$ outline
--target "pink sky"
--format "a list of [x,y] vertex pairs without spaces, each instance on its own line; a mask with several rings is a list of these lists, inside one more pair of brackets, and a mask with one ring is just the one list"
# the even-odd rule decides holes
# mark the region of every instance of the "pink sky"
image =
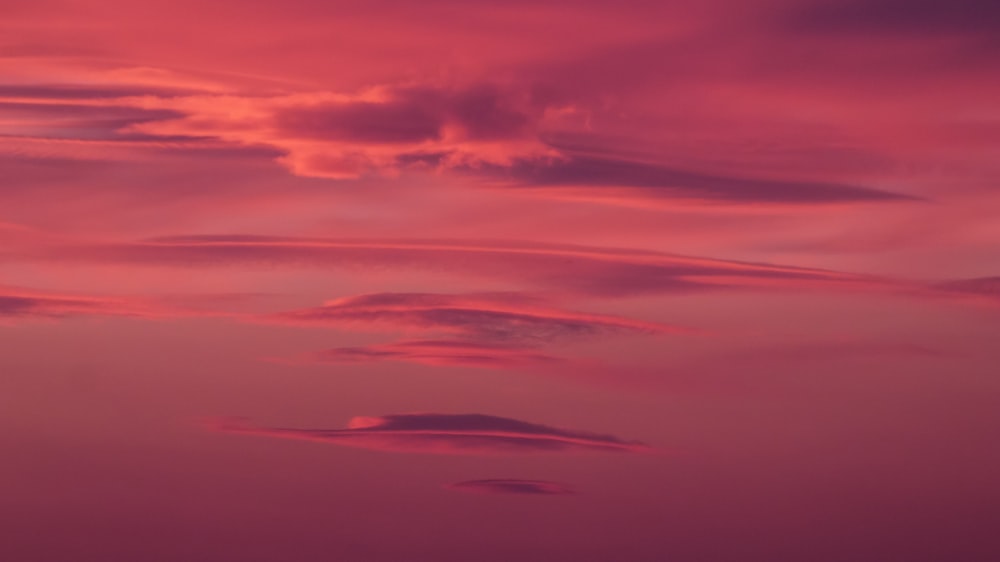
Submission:
[[0,422],[0,559],[15,562],[466,562],[741,562],[809,561],[991,562],[1000,558],[1000,408],[1000,71],[1000,8],[984,0],[544,0],[538,1],[8,0],[0,4]]

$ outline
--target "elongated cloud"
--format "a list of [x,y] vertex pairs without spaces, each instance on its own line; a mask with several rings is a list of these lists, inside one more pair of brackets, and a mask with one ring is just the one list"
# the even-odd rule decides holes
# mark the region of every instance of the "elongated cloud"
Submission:
[[385,360],[407,362],[436,366],[462,366],[504,368],[533,365],[542,365],[561,361],[560,358],[544,354],[530,348],[493,342],[453,340],[405,340],[376,345],[333,348],[313,355],[312,359],[323,362],[368,362]]
[[683,199],[702,202],[745,203],[843,203],[873,201],[913,200],[914,198],[865,187],[831,183],[766,179],[708,174],[618,158],[587,156],[576,156],[553,161],[520,161],[506,168],[494,167],[490,171],[499,181],[523,188],[558,188],[564,195],[585,198],[602,198],[607,201],[617,199],[629,205],[639,201]]
[[0,288],[0,318],[61,318],[83,316],[151,316],[156,314],[156,308],[123,299],[70,295],[59,295],[12,288]]
[[349,94],[323,91],[265,96],[210,92],[182,95],[166,94],[154,88],[140,96],[142,88],[24,86],[8,88],[6,99],[0,94],[0,108],[18,119],[20,133],[25,136],[88,139],[159,139],[166,141],[210,139],[247,147],[269,147],[282,155],[278,159],[297,175],[352,179],[372,173],[394,174],[402,170],[458,171],[492,180],[492,184],[542,188],[560,187],[560,196],[573,195],[596,201],[648,204],[650,200],[684,200],[736,204],[818,204],[907,200],[912,198],[865,186],[708,173],[613,157],[576,154],[544,140],[568,128],[578,128],[592,109],[545,86],[521,79],[522,83],[473,82],[459,85],[430,83],[388,84]]
[[997,35],[1000,30],[1000,6],[989,0],[855,0],[837,1],[823,0],[818,2],[806,3],[793,12],[792,22],[801,25],[814,32],[821,31],[854,34],[870,33],[883,35],[898,35],[924,38],[928,36],[965,37],[990,41],[994,47],[1000,47]]
[[345,429],[303,429],[256,427],[233,421],[213,422],[210,427],[219,431],[323,442],[343,446],[398,452],[448,454],[510,454],[560,452],[644,452],[651,448],[639,442],[621,440],[615,436],[565,429],[483,414],[456,414],[419,413],[353,418]]
[[243,99],[231,97],[142,98],[142,107],[182,113],[183,117],[135,123],[122,130],[171,137],[213,137],[246,145],[269,145],[287,154],[280,160],[298,175],[339,178],[420,168],[460,172],[496,179],[509,178],[499,185],[576,188],[624,200],[673,199],[751,204],[772,203],[815,204],[904,200],[912,198],[868,187],[809,181],[780,180],[702,173],[615,158],[574,155],[544,141],[544,133],[582,111],[572,104],[558,104],[541,88],[526,86],[511,88],[487,82],[454,88],[431,85],[386,86],[351,96],[324,92],[269,99]]
[[565,495],[574,494],[575,490],[567,486],[553,482],[535,480],[513,479],[483,479],[458,482],[446,485],[445,488],[461,491],[492,494],[537,495]]
[[227,294],[197,294],[147,297],[91,295],[55,293],[15,287],[0,287],[0,319],[24,319],[37,318],[60,319],[64,318],[117,316],[154,319],[205,316],[233,317],[237,314],[225,311],[223,306],[230,302],[251,299],[257,295]]
[[526,301],[520,295],[500,294],[460,295],[421,293],[379,293],[344,298],[328,302],[324,306],[277,314],[269,317],[279,322],[333,324],[346,323],[367,323],[377,325],[386,325],[391,328],[406,327],[451,333],[477,340],[523,341],[547,341],[564,338],[593,336],[617,333],[643,333],[652,334],[677,330],[665,325],[612,316],[577,313],[548,308]]
[[647,251],[581,246],[501,241],[295,238],[245,235],[214,235],[160,238],[136,243],[66,246],[24,255],[24,259],[34,259],[205,267],[225,265],[273,265],[309,267],[388,266],[406,269],[440,270],[459,275],[524,282],[530,285],[569,293],[599,296],[616,296],[663,293],[680,293],[714,288],[851,289],[892,289],[899,284],[885,279],[823,270],[762,263],[739,262]]
[[1000,304],[1000,276],[995,277],[985,277],[955,280],[941,283],[934,285],[933,288],[943,292],[944,294],[980,300],[987,303],[996,304]]

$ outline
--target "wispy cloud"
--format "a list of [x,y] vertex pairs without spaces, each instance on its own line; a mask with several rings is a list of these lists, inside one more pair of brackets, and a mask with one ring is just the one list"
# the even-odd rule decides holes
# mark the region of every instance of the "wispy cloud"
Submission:
[[460,295],[427,293],[379,293],[337,299],[318,307],[275,314],[267,318],[276,322],[312,324],[369,324],[395,330],[410,328],[453,334],[474,340],[543,342],[561,339],[623,333],[636,333],[654,334],[680,330],[666,325],[612,316],[571,312],[551,308],[526,300],[523,296],[509,293]]
[[243,235],[205,235],[160,238],[131,243],[55,247],[25,255],[24,259],[166,265],[182,267],[215,267],[227,265],[279,264],[285,267],[345,267],[372,266],[443,271],[457,275],[522,282],[533,286],[569,294],[600,296],[618,296],[665,293],[681,293],[709,289],[799,289],[884,290],[897,288],[899,283],[884,278],[773,264],[731,261],[639,250],[507,241],[392,239],[342,239],[282,237]]
[[990,303],[1000,304],[1000,276],[995,277],[985,277],[954,280],[940,283],[933,285],[933,288],[947,295],[977,299]]
[[545,160],[517,161],[506,167],[492,166],[488,174],[499,184],[526,189],[547,190],[557,196],[647,206],[658,201],[687,200],[700,203],[779,204],[818,204],[916,200],[912,197],[862,186],[808,181],[796,181],[720,175],[681,169],[605,155],[601,156],[576,156]]
[[901,35],[924,39],[928,36],[964,37],[990,40],[996,48],[1000,46],[996,36],[1000,29],[1000,7],[989,0],[853,0],[835,2],[827,0],[803,4],[793,12],[792,23],[803,26],[812,32],[821,31],[851,34],[869,33],[883,35]]
[[458,482],[446,485],[445,488],[461,491],[491,494],[537,495],[563,495],[576,494],[575,490],[565,485],[547,481],[516,479],[484,479]]
[[13,288],[0,287],[0,318],[60,318],[86,316],[125,316],[146,317],[163,315],[166,311],[149,304],[127,299],[89,296],[46,293]]
[[400,452],[449,454],[513,454],[559,452],[642,452],[650,450],[649,446],[639,442],[622,440],[614,436],[560,428],[483,414],[459,414],[418,413],[353,418],[345,429],[299,429],[251,426],[235,420],[225,420],[210,422],[209,427],[218,431],[322,442],[351,447]]
[[322,362],[370,362],[387,360],[415,363],[436,366],[463,366],[497,368],[506,368],[549,364],[563,361],[563,359],[542,353],[532,348],[493,342],[454,340],[404,340],[394,342],[364,346],[342,347],[333,348],[311,355],[312,359]]
[[81,317],[129,317],[147,319],[157,319],[208,316],[233,317],[239,314],[223,310],[229,305],[258,297],[258,295],[230,294],[209,294],[130,296],[118,296],[57,293],[14,287],[0,286],[0,319],[59,319]]

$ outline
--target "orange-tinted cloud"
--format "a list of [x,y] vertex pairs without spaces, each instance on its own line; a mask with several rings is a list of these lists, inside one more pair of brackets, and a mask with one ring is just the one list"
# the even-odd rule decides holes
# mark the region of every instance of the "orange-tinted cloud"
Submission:
[[547,481],[516,479],[484,479],[458,482],[446,485],[445,488],[462,491],[492,494],[538,495],[565,495],[577,493],[573,489],[565,485]]
[[446,171],[454,169],[491,180],[494,185],[577,188],[595,192],[610,190],[611,195],[626,200],[662,199],[724,202],[731,204],[816,204],[907,200],[913,198],[869,187],[805,180],[781,180],[767,177],[737,176],[690,170],[617,158],[578,155],[543,140],[564,128],[563,123],[580,121],[581,108],[538,85],[511,86],[487,82],[458,86],[420,83],[382,86],[353,94],[318,92],[271,97],[242,97],[231,94],[185,96],[146,96],[122,99],[120,103],[149,111],[168,112],[162,119],[137,119],[116,129],[120,133],[169,138],[212,138],[246,146],[268,146],[285,154],[279,159],[298,175],[347,179],[373,173],[393,173],[413,168]]
[[318,307],[275,314],[267,318],[279,322],[310,324],[369,324],[393,329],[408,328],[453,334],[475,340],[498,341],[548,341],[566,338],[605,335],[618,333],[651,334],[678,331],[675,327],[612,316],[570,312],[542,306],[523,296],[514,294],[490,294],[464,295],[417,293],[379,293],[337,299]]
[[148,96],[122,99],[120,103],[148,110],[163,110],[175,113],[175,117],[129,125],[124,131],[152,136],[175,137],[200,137],[220,140],[244,146],[268,146],[284,154],[279,160],[295,174],[314,177],[353,178],[369,174],[391,174],[410,167],[445,169],[458,165],[477,166],[486,163],[503,165],[518,157],[538,157],[557,154],[538,139],[537,131],[545,121],[558,117],[562,110],[529,88],[487,82],[461,85],[422,83],[376,86],[354,94],[324,91],[271,96],[241,96],[233,94],[162,97]]
[[346,429],[297,429],[248,426],[234,421],[212,422],[210,427],[219,431],[323,442],[345,446],[399,452],[450,454],[512,454],[558,452],[643,452],[651,449],[641,442],[622,440],[614,436],[559,428],[495,416],[479,414],[453,414],[421,413],[352,418]]

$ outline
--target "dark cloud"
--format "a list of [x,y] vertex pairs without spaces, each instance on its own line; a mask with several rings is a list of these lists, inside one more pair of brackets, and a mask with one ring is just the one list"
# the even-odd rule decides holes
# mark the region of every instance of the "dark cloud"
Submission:
[[453,340],[408,340],[376,345],[332,348],[319,353],[314,356],[316,360],[326,362],[365,362],[385,360],[399,361],[439,366],[464,366],[502,368],[558,362],[559,358],[537,352],[531,348],[508,345],[492,342],[484,342]]
[[195,316],[234,316],[233,313],[224,312],[218,306],[234,299],[245,298],[239,295],[205,294],[195,294],[182,296],[150,297],[143,298],[127,296],[119,297],[64,294],[56,294],[10,287],[0,287],[0,318],[64,318],[90,316],[124,316],[150,319]]
[[28,84],[6,84],[0,85],[0,98],[21,98],[27,100],[35,99],[40,100],[102,100],[118,98],[151,95],[165,96],[170,95],[180,95],[197,91],[189,89],[147,86],[108,85],[54,84]]
[[566,495],[576,493],[573,489],[561,484],[545,481],[517,479],[485,479],[459,482],[446,485],[445,488],[463,491],[494,494],[556,495]]
[[542,109],[531,98],[492,84],[480,84],[469,87],[456,89],[426,87],[397,87],[386,92],[383,98],[375,101],[357,100],[298,106],[280,110],[274,117],[274,126],[280,135],[298,138],[382,144],[413,143],[442,140],[446,135],[455,135],[459,139],[477,141],[511,139],[524,135],[531,124],[539,118]]
[[461,295],[421,293],[378,293],[344,298],[329,302],[323,306],[271,315],[268,319],[279,322],[304,323],[370,323],[387,325],[396,329],[410,327],[457,334],[475,340],[498,341],[547,341],[565,338],[594,336],[618,333],[642,333],[653,334],[672,330],[668,326],[611,316],[579,313],[547,308],[526,302],[523,296],[515,294],[495,294]]
[[1000,300],[1000,277],[982,277],[949,281],[934,285],[934,288],[949,293],[962,294]]
[[1000,4],[992,0],[860,0],[832,1],[826,0],[818,3],[804,3],[795,10],[792,22],[811,30],[874,33],[882,34],[895,33],[923,36],[930,34],[975,34],[996,42],[1000,29]]
[[516,186],[527,188],[538,187],[584,188],[606,191],[610,196],[615,194],[606,188],[630,188],[634,190],[621,195],[631,198],[689,199],[710,202],[810,204],[915,200],[915,198],[871,188],[831,183],[760,179],[706,174],[622,159],[588,156],[576,156],[563,159],[547,160],[522,160],[508,167],[497,166],[479,167],[480,172],[484,171],[492,177]]
[[95,315],[130,315],[139,313],[136,309],[118,301],[97,299],[91,299],[57,296],[47,296],[0,293],[0,317],[35,317],[58,318],[72,316]]
[[227,420],[209,423],[210,427],[220,431],[324,442],[346,446],[389,451],[448,454],[509,454],[551,452],[641,452],[649,450],[648,446],[639,442],[621,440],[615,436],[565,429],[483,414],[454,414],[422,413],[353,418],[346,429],[297,429],[248,426],[239,421]]
[[[93,139],[130,139],[144,136],[126,132],[128,128],[136,125],[182,117],[181,112],[159,109],[145,109],[123,105],[87,103],[87,98],[49,99],[43,97],[4,99],[0,95],[0,116],[12,129],[33,137],[42,138],[58,138],[84,140]],[[158,136],[157,141],[164,142],[178,137]],[[98,94],[85,91],[79,95]],[[34,94],[46,93],[42,91]]]

